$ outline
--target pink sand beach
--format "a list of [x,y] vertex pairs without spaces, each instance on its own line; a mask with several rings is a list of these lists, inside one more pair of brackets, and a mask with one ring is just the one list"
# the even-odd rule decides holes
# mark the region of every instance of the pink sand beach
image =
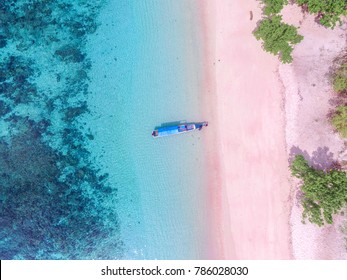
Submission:
[[[319,110],[319,100],[311,100],[305,108],[312,107],[307,114],[298,115],[298,108],[303,104],[290,91],[297,90],[298,78],[304,71],[313,73],[308,60],[299,61],[304,57],[318,60],[323,54],[314,46],[315,42],[320,42],[321,46],[326,48],[326,55],[332,49],[338,52],[344,39],[338,40],[340,32],[330,33],[332,43],[324,45],[321,28],[308,19],[309,23],[304,29],[304,36],[308,38],[294,53],[294,63],[281,67],[277,57],[263,51],[261,45],[252,34],[262,16],[260,1],[251,0],[218,0],[214,1],[202,0],[201,7],[206,45],[205,54],[206,62],[205,111],[210,124],[207,134],[210,177],[209,187],[211,210],[209,221],[211,225],[209,250],[212,259],[246,259],[343,258],[341,251],[343,245],[335,228],[323,230],[301,224],[301,214],[296,197],[297,183],[291,178],[288,166],[292,145],[301,145],[310,152],[320,147],[319,137],[314,141],[301,141],[293,136],[303,131],[312,117],[311,112],[324,113],[328,106],[328,98],[323,99],[325,106]],[[301,23],[305,24],[305,19],[300,18],[301,12],[298,7],[284,9],[284,18],[294,21],[299,17]],[[316,248],[325,242],[332,247],[328,257]],[[301,90],[310,90],[313,82],[301,78],[300,84]],[[339,143],[334,134],[331,150],[337,153]],[[326,69],[315,73],[314,79],[318,79]],[[303,118],[304,122],[297,122],[298,118]],[[328,144],[329,139],[322,136]],[[312,237],[315,241],[307,241]],[[311,50],[311,56],[306,54]]]
[[[214,105],[214,111],[210,113],[212,134],[210,138],[218,144],[218,153],[209,152],[211,168],[217,168],[218,172],[211,181],[210,188],[214,194],[211,202],[216,210],[211,217],[211,222],[217,230],[210,246],[212,258],[239,259],[291,259],[290,232],[289,226],[290,206],[289,198],[290,192],[288,165],[285,141],[285,124],[281,86],[277,76],[278,59],[262,51],[261,44],[251,35],[262,13],[257,1],[249,0],[240,2],[227,0],[204,1],[205,31],[209,45],[206,51],[208,59],[208,79],[207,103]],[[250,20],[250,12],[254,14]]]

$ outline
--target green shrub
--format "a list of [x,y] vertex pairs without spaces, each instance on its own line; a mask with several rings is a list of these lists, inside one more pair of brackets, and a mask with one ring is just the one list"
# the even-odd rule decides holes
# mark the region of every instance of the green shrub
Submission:
[[347,138],[347,106],[342,105],[337,107],[334,114],[332,118],[332,123],[335,129],[339,132],[342,137]]
[[310,222],[321,226],[325,224],[333,224],[333,215],[339,213],[347,204],[347,174],[342,171],[332,169],[327,172],[310,167],[308,163],[302,155],[296,155],[295,158],[290,167],[293,176],[297,177],[303,181],[301,188],[303,195],[301,202],[304,209],[303,212],[303,223],[306,219]]
[[283,9],[284,5],[288,4],[288,0],[262,0],[262,1],[265,5],[264,10],[264,14],[267,15],[272,15],[277,14]]
[[282,22],[282,17],[277,15],[265,19],[261,21],[257,29],[253,33],[257,40],[262,40],[264,50],[275,55],[279,55],[280,60],[284,63],[288,63],[292,62],[292,58],[291,54],[293,50],[293,45],[294,45],[302,41],[303,37],[297,33],[297,28],[291,25],[286,24]]
[[341,16],[347,15],[347,0],[295,0],[300,5],[306,5],[309,12],[318,16],[321,24],[325,26],[330,28],[334,28],[337,24],[337,23],[341,23]]
[[344,63],[336,70],[333,76],[333,87],[336,92],[341,93],[347,93],[347,63]]

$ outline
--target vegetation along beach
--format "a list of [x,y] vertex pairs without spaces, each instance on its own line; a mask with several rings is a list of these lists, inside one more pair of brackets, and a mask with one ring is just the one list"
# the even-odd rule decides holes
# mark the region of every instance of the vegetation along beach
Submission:
[[0,3],[0,259],[7,259],[258,259],[347,259],[347,19],[347,0],[138,0],[75,0],[14,0]]

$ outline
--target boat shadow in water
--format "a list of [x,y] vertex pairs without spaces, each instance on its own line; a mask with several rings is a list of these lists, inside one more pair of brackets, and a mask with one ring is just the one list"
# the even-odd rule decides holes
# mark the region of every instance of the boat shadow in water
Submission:
[[160,128],[173,126],[177,126],[182,124],[186,124],[188,122],[185,120],[181,120],[179,121],[175,121],[171,122],[163,123],[160,125],[155,127],[154,129],[156,130]]

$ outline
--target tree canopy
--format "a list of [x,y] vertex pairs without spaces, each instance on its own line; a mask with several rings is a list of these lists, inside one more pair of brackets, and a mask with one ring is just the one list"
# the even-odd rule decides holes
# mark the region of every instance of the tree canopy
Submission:
[[[284,63],[289,63],[293,60],[291,54],[293,50],[293,46],[301,41],[303,37],[297,34],[297,27],[283,23],[280,14],[284,6],[288,4],[289,0],[261,0],[264,4],[264,8],[263,12],[266,17],[262,20],[254,33],[255,37],[259,40],[263,40],[264,42],[263,46],[266,51],[280,56],[280,60]],[[347,16],[347,0],[296,0],[292,1],[305,8],[310,13],[315,15],[321,24],[332,29],[338,24],[342,22],[342,16]]]
[[257,29],[253,33],[257,40],[262,40],[264,50],[275,55],[279,55],[280,59],[283,63],[288,63],[292,62],[292,58],[291,54],[293,50],[293,45],[294,45],[302,41],[303,36],[299,35],[296,27],[287,24],[282,22],[282,17],[278,15],[272,16],[261,21]]
[[334,72],[333,77],[333,86],[334,90],[338,93],[343,93],[341,94],[347,93],[347,63],[344,63]]
[[[337,24],[341,22],[341,16],[347,15],[347,0],[295,0],[300,5],[305,5],[310,13],[317,15],[321,24],[325,26],[330,28],[334,28]],[[272,0],[268,0],[271,2],[277,2]]]
[[347,138],[347,106],[342,105],[337,107],[334,114],[332,118],[332,123],[335,129],[339,132],[342,137]]
[[318,170],[310,166],[302,155],[296,155],[290,167],[293,176],[297,177],[303,181],[301,188],[303,194],[301,202],[304,209],[303,212],[303,223],[306,219],[310,222],[321,226],[325,224],[333,224],[333,215],[338,213],[342,208],[347,205],[347,174],[343,171],[332,169],[326,172],[321,170]]
[[288,0],[262,0],[262,1],[265,5],[264,10],[264,14],[267,15],[273,15],[277,14],[283,9],[284,5],[288,4]]

